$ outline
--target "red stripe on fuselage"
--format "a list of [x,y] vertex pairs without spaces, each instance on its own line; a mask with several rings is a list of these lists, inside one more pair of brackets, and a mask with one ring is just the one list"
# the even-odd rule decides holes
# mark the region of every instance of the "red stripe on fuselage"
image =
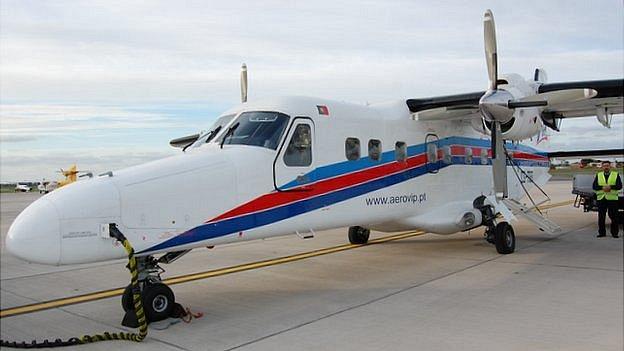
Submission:
[[518,151],[514,151],[513,153],[513,157],[515,158],[526,159],[542,161],[549,161],[549,158],[545,156],[534,154]]
[[274,192],[261,196],[208,221],[208,223],[268,209],[331,192],[337,190],[365,182],[394,173],[425,164],[427,158],[423,153],[409,158],[404,162],[399,162],[395,161],[382,165],[342,175],[314,183],[304,185],[298,188],[290,189],[288,191]]
[[[395,161],[378,166],[338,176],[284,191],[279,192],[275,191],[261,196],[216,217],[206,222],[213,222],[222,220],[268,209],[309,198],[321,195],[344,188],[365,182],[411,168],[426,164],[426,154],[420,154],[409,158],[404,162],[399,162]],[[451,154],[454,156],[465,156],[465,148],[471,148],[474,155],[480,155],[482,148],[458,145],[451,145]],[[513,151],[513,158],[548,161],[548,157],[517,151]],[[488,147],[488,157],[491,158],[491,151]]]

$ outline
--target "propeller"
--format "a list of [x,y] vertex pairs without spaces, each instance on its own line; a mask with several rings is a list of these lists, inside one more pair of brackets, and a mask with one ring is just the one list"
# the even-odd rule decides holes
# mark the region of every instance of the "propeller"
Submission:
[[[484,120],[491,123],[491,136],[492,166],[494,182],[494,189],[497,199],[508,197],[506,162],[506,157],[501,125],[510,122],[517,108],[542,107],[567,102],[572,102],[591,98],[597,95],[597,91],[592,89],[568,89],[536,94],[517,99],[505,89],[499,89],[498,68],[497,45],[494,16],[489,8],[484,15],[484,45],[489,84],[488,89],[479,101],[479,110]],[[545,80],[544,70],[536,72],[536,80]]]
[[248,90],[248,88],[247,67],[245,63],[243,63],[241,69],[241,102],[243,103],[247,102]]
[[507,91],[498,89],[498,68],[496,35],[494,18],[492,12],[488,8],[484,15],[484,41],[486,64],[488,72],[489,86],[485,94],[480,98],[479,105],[479,109],[484,119],[491,122],[491,138],[492,164],[494,183],[494,189],[497,199],[507,197],[506,161],[504,153],[504,143],[502,138],[501,123],[505,123],[510,121],[514,112],[508,105],[511,100],[513,100],[513,96]]

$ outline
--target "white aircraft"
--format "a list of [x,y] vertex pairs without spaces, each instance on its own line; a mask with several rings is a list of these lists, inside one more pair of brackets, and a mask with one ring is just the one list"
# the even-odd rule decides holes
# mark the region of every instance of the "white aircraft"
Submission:
[[31,187],[29,185],[25,184],[17,183],[15,188],[15,192],[29,192],[31,191]]
[[[498,75],[494,20],[489,9],[484,18],[485,51],[490,84],[486,91],[456,95],[404,100],[366,106],[309,97],[288,97],[246,102],[247,86],[245,65],[242,78],[242,103],[222,114],[209,132],[176,139],[170,144],[185,148],[180,155],[105,174],[63,187],[35,201],[14,220],[6,239],[7,250],[26,261],[55,265],[85,263],[123,258],[127,254],[112,236],[117,229],[127,237],[137,252],[142,295],[148,319],[153,321],[167,317],[175,299],[172,290],[161,282],[158,264],[170,263],[192,249],[282,235],[297,234],[304,236],[330,228],[350,227],[348,237],[352,244],[366,244],[371,229],[386,232],[420,229],[439,234],[449,234],[484,226],[486,239],[503,255],[515,251],[514,228],[507,222],[523,212],[542,229],[554,233],[559,227],[517,202],[525,195],[525,187],[543,185],[548,179],[549,155],[518,142],[536,136],[545,125],[557,131],[560,119],[594,115],[607,127],[613,113],[622,113],[624,79],[547,84],[544,70],[536,68],[534,77],[527,80],[516,74]],[[127,289],[122,300],[125,310],[132,309],[131,292]]]

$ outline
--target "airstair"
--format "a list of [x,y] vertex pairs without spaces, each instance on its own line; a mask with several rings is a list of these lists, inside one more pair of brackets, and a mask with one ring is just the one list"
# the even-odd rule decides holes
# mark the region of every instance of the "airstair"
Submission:
[[541,215],[540,213],[536,211],[536,207],[529,208],[517,200],[506,198],[501,201],[511,210],[514,215],[518,215],[522,216],[536,225],[540,230],[545,232],[549,234],[556,234],[561,232],[562,228],[557,224]]

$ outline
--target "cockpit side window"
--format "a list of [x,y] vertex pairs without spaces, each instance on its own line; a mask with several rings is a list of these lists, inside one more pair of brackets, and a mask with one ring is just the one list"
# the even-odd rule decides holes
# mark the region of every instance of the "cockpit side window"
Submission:
[[210,129],[208,137],[206,139],[205,143],[207,143],[214,139],[221,129],[224,127],[234,118],[235,114],[230,114],[232,115],[226,115],[219,118],[217,120]]
[[299,124],[296,128],[292,136],[284,155],[284,162],[286,166],[295,167],[306,167],[312,164],[312,139],[310,126],[306,124]]
[[240,115],[232,125],[229,131],[222,132],[219,141],[226,145],[244,145],[257,146],[275,150],[288,123],[289,117],[283,113],[275,112],[254,111],[252,112],[245,112]]

